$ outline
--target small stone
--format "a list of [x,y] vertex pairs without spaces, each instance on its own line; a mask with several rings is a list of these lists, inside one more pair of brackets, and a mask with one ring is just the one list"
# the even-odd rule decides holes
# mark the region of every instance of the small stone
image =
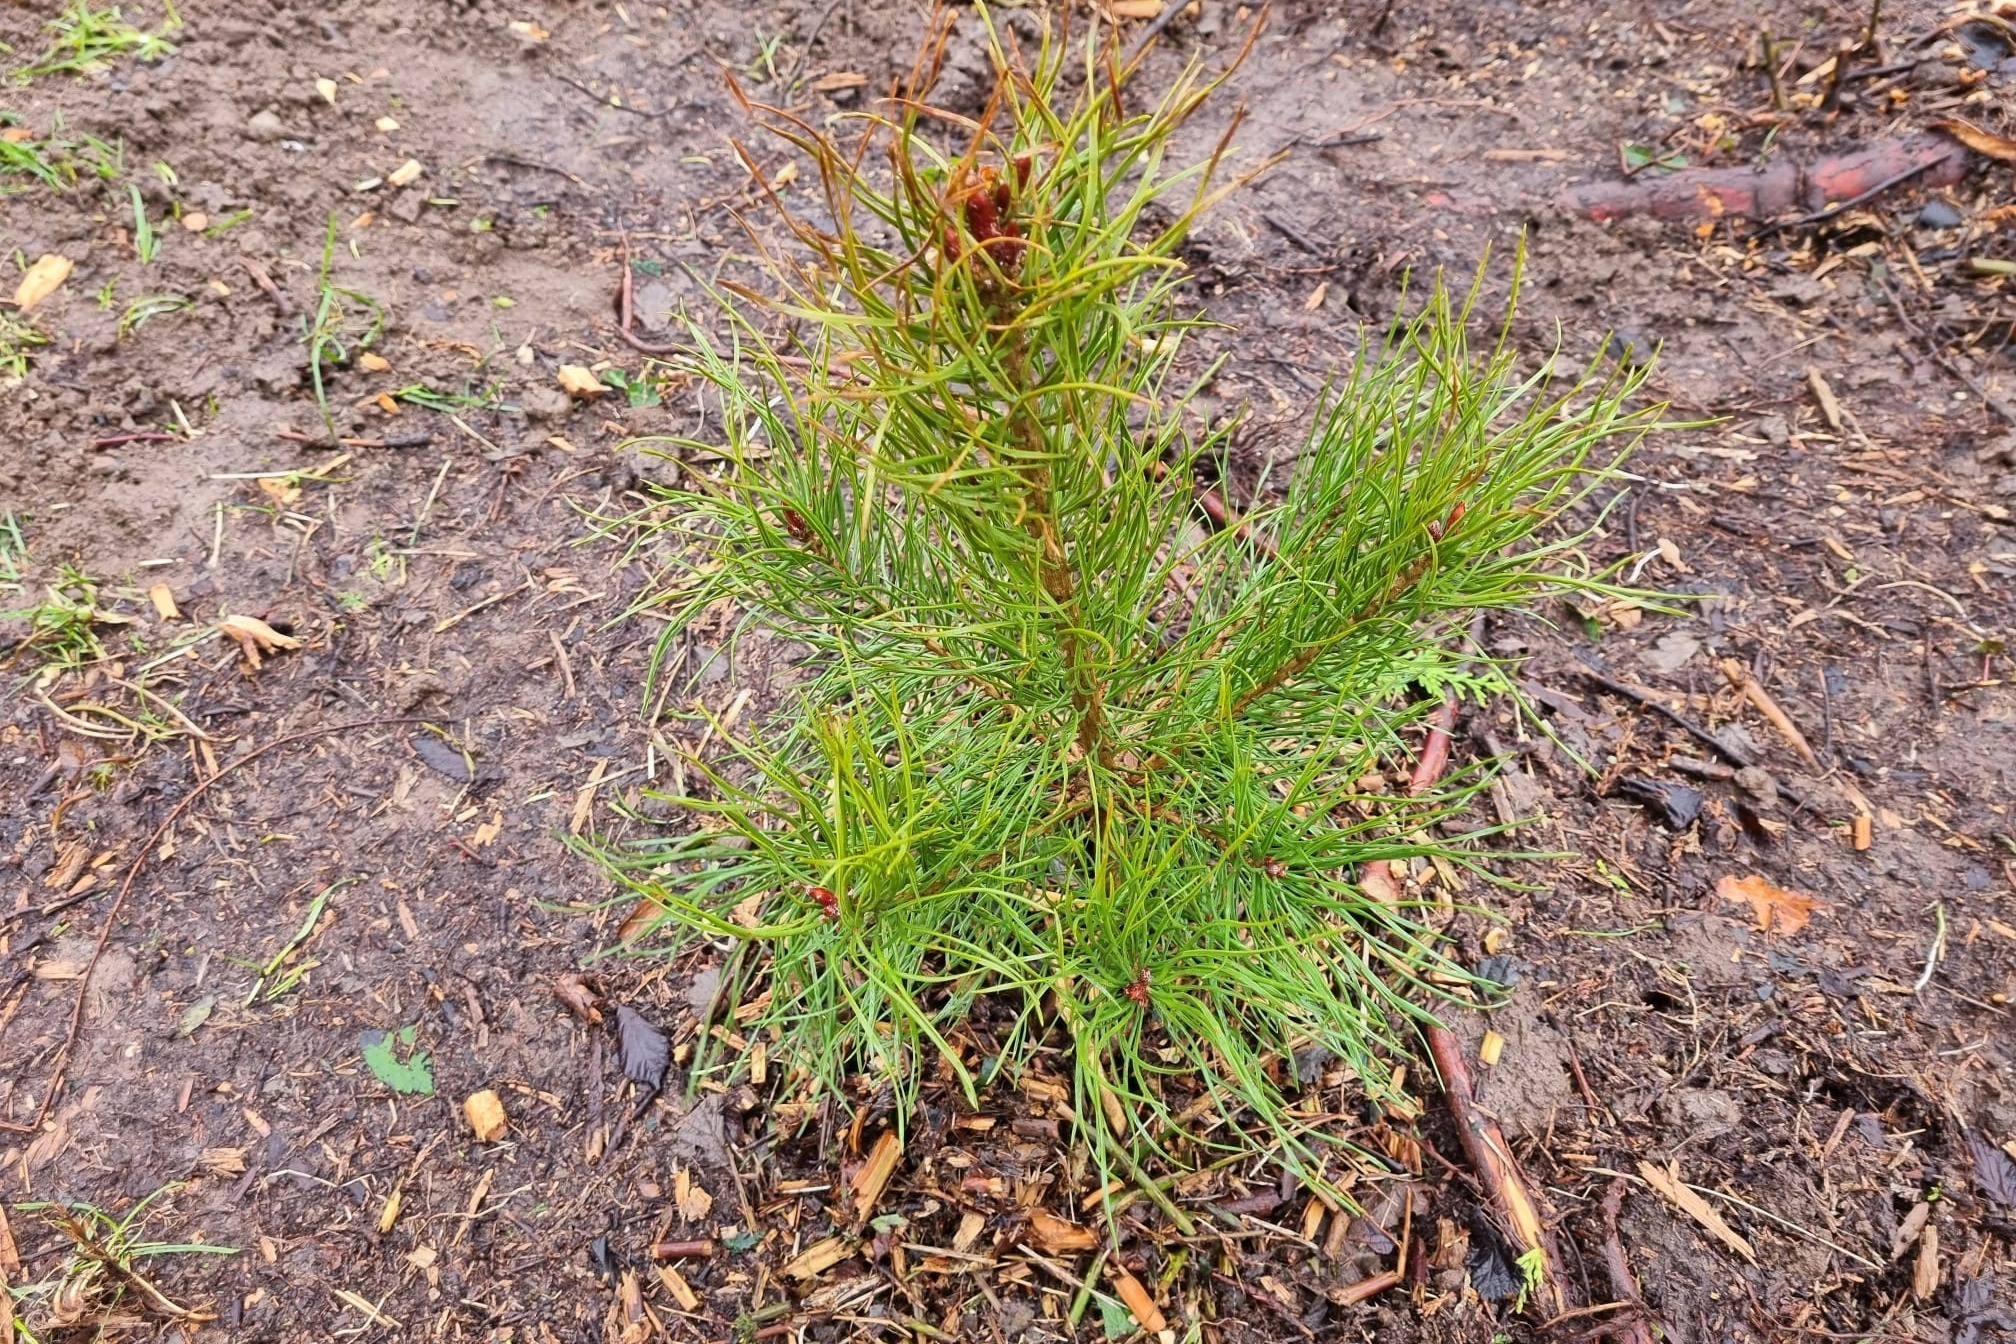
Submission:
[[1916,222],[1920,227],[1942,229],[1960,228],[1965,218],[1956,207],[1946,201],[1935,199],[1926,203],[1918,213]]
[[418,221],[426,206],[426,196],[423,190],[409,189],[400,192],[387,208],[386,213],[399,221],[411,224]]
[[543,423],[564,417],[572,410],[573,403],[566,392],[557,387],[542,383],[530,386],[521,391],[516,398],[520,408],[529,420],[535,423]]
[[1768,805],[1776,802],[1778,795],[1778,787],[1774,778],[1763,767],[1749,766],[1736,771],[1733,780],[1737,787],[1749,795],[1760,804]]
[[269,107],[253,115],[246,123],[245,132],[249,138],[262,143],[271,143],[279,140],[286,135],[286,128],[277,114]]
[[1627,368],[1641,367],[1649,364],[1655,356],[1657,343],[1656,339],[1640,332],[1620,328],[1611,334],[1605,348],[1605,354]]

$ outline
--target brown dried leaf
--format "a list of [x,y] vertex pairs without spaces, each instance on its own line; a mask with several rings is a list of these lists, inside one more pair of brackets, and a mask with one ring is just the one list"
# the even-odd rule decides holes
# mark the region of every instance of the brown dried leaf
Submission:
[[1930,123],[1934,128],[1945,132],[1974,152],[2005,162],[2016,163],[2016,140],[1991,132],[1962,119],[1948,117]]
[[556,978],[553,983],[556,995],[566,1007],[585,1022],[592,1025],[601,1023],[602,1017],[598,1007],[599,996],[579,973],[567,973]]
[[1822,908],[1812,896],[1796,891],[1778,887],[1760,876],[1738,877],[1726,875],[1718,880],[1716,890],[1719,897],[1726,902],[1743,902],[1750,905],[1760,930],[1792,934],[1804,929],[1815,909]]

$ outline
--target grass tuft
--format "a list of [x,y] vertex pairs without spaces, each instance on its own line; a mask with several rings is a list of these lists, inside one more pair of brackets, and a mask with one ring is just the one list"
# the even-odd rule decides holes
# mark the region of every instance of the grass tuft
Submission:
[[335,284],[333,278],[338,232],[337,222],[333,214],[328,219],[316,286],[316,309],[307,321],[303,339],[308,348],[312,391],[327,434],[332,442],[338,437],[328,399],[326,382],[328,370],[347,364],[354,354],[370,348],[384,333],[386,317],[384,305],[367,294]]
[[1432,855],[1459,869],[1478,857],[1437,831],[1482,783],[1473,773],[1422,799],[1392,787],[1419,720],[1448,696],[1482,699],[1507,683],[1463,636],[1472,615],[1592,581],[1553,522],[1605,478],[1593,455],[1629,446],[1654,420],[1627,407],[1643,373],[1525,372],[1506,335],[1473,347],[1482,289],[1433,291],[1366,348],[1319,408],[1292,472],[1240,529],[1207,531],[1196,504],[1230,429],[1203,425],[1183,349],[1201,322],[1179,306],[1179,248],[1191,222],[1218,197],[1220,157],[1172,167],[1169,143],[1219,83],[1191,69],[1151,106],[1094,50],[1079,69],[1049,40],[1029,59],[996,46],[997,92],[979,121],[913,106],[846,145],[780,110],[759,108],[822,194],[817,220],[786,215],[800,251],[776,262],[771,291],[720,295],[733,334],[716,342],[696,323],[679,370],[709,391],[709,433],[658,445],[701,462],[639,522],[666,574],[647,602],[667,618],[663,650],[724,610],[811,648],[793,704],[748,725],[708,720],[678,800],[700,829],[599,850],[663,946],[731,940],[740,1031],[772,1035],[782,1097],[836,1096],[910,1112],[930,1077],[976,1092],[1065,1046],[1074,1113],[1108,1165],[1157,1152],[1183,1165],[1263,1147],[1310,1168],[1322,1127],[1297,1101],[1297,1068],[1320,1057],[1375,1099],[1399,1100],[1395,1069],[1436,1000],[1474,991],[1430,904],[1381,900],[1356,880],[1368,861]]
[[93,75],[104,72],[116,61],[130,57],[145,62],[157,61],[175,53],[176,46],[168,37],[182,27],[172,0],[167,0],[162,24],[150,32],[126,20],[121,6],[95,7],[86,0],[76,0],[45,26],[52,40],[40,59],[14,71],[14,82],[21,86],[50,74]]

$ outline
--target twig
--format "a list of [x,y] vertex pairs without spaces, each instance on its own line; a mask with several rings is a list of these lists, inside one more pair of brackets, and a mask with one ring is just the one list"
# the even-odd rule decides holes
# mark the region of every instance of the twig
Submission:
[[1739,661],[1732,659],[1722,659],[1719,668],[1732,686],[1741,691],[1793,748],[1809,767],[1818,770],[1822,768],[1817,756],[1800,729]]
[[1610,691],[1662,715],[1738,768],[1746,768],[1757,763],[1748,753],[1724,742],[1685,715],[1665,704],[1651,692],[1612,679],[1590,668],[1582,667],[1580,671],[1585,678]]
[[830,0],[802,40],[798,54],[790,71],[779,81],[787,99],[791,88],[810,59],[812,46],[816,43],[828,22],[837,11],[843,0]]
[[502,601],[533,589],[535,585],[533,579],[527,578],[522,584],[515,588],[491,596],[437,623],[433,628],[433,633],[437,634],[444,633],[470,616]]
[[220,767],[215,773],[197,783],[152,832],[133,858],[108,910],[91,955],[77,981],[76,999],[68,1021],[64,1041],[58,1049],[32,1129],[40,1131],[59,1092],[65,1070],[80,1033],[91,980],[109,942],[119,914],[149,854],[153,853],[168,830],[194,806],[213,786],[242,767],[278,748],[305,740],[377,726],[429,722],[423,718],[406,716],[360,720],[306,730],[273,740]]
[[1744,241],[1755,241],[1784,229],[1824,222],[1867,202],[1945,161],[1941,158],[1919,163],[1901,171],[1850,198],[1820,210],[1789,219],[1765,224],[1747,235]]
[[1979,396],[1989,409],[2010,423],[2016,426],[2016,407],[2002,401],[1962,368],[1951,361],[1927,333],[1914,322],[1905,309],[1898,291],[1885,280],[1875,279],[1889,300],[1891,308],[1903,326],[1919,343],[1933,361]]
[[622,254],[622,271],[619,292],[619,322],[617,333],[622,340],[633,349],[650,356],[664,356],[678,353],[680,348],[677,344],[655,345],[644,341],[632,331],[634,316],[632,254],[629,236],[626,232],[620,235]]
[[1191,6],[1192,0],[1165,0],[1164,6],[1140,33],[1126,55],[1123,65],[1132,67],[1156,38],[1173,23],[1180,14]]
[[[677,113],[684,104],[677,102],[667,108],[654,110],[632,107],[615,100],[610,96],[599,93],[591,87],[564,74],[552,72],[554,78],[610,108],[647,119],[660,119]],[[701,48],[696,47],[662,67],[667,73],[678,68],[701,53]]]
[[1649,1324],[1645,1318],[1642,1298],[1622,1246],[1619,1231],[1619,1220],[1623,1199],[1630,1182],[1620,1177],[1612,1181],[1601,1202],[1605,1235],[1603,1246],[1604,1263],[1613,1296],[1627,1302],[1633,1309],[1631,1316],[1613,1323],[1610,1333],[1619,1344],[1652,1344],[1653,1338]]
[[[1561,1277],[1566,1264],[1528,1193],[1512,1153],[1498,1124],[1477,1108],[1461,1041],[1448,1028],[1433,1022],[1423,1029],[1466,1154],[1483,1188],[1525,1251],[1540,1250],[1545,1259],[1540,1289],[1553,1316],[1570,1309]],[[1437,783],[1448,763],[1455,702],[1450,694],[1430,721],[1429,733],[1408,785],[1408,795],[1418,795]]]

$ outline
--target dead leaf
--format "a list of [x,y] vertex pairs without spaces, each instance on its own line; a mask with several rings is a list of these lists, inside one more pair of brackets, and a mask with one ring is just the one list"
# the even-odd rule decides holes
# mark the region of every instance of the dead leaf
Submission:
[[59,254],[46,254],[38,259],[26,272],[14,291],[14,301],[19,310],[24,313],[31,311],[63,285],[72,272],[73,262],[68,258]]
[[1090,1229],[1054,1216],[1041,1209],[1031,1209],[1029,1213],[1029,1228],[1032,1236],[1040,1248],[1051,1254],[1081,1252],[1095,1248],[1098,1243],[1097,1234]]
[[2016,163],[2016,141],[1986,130],[1962,119],[1948,117],[1931,122],[1932,127],[1945,132],[1974,152],[2005,162]]
[[1726,875],[1718,880],[1716,890],[1719,897],[1726,902],[1745,902],[1750,905],[1760,930],[1792,934],[1804,929],[1815,909],[1822,908],[1813,897],[1800,892],[1778,887],[1760,876],[1738,877]]
[[839,90],[866,86],[869,82],[869,77],[863,73],[847,71],[829,73],[812,82],[811,89],[818,92],[831,92]]
[[22,1267],[17,1247],[5,1209],[5,1205],[0,1205],[0,1273],[11,1276],[19,1273]]
[[608,390],[587,367],[574,364],[561,364],[555,375],[560,386],[569,396],[581,399],[592,399],[601,395]]
[[554,982],[555,993],[567,1008],[584,1021],[592,1025],[600,1022],[603,1018],[597,1006],[599,997],[582,976],[576,973],[568,973],[557,977]]
[[375,352],[365,351],[358,358],[359,367],[368,372],[380,373],[389,371],[392,367],[390,361]]
[[1733,1230],[1703,1198],[1680,1181],[1676,1162],[1670,1169],[1662,1169],[1647,1161],[1640,1160],[1639,1173],[1653,1189],[1750,1263],[1757,1263],[1755,1254],[1749,1242]]
[[670,1046],[664,1032],[628,1006],[617,1006],[616,1015],[620,1065],[626,1077],[654,1094],[662,1087],[670,1061]]
[[1112,16],[1117,19],[1151,19],[1157,17],[1163,9],[1164,0],[1112,0],[1110,7]]
[[710,1193],[693,1179],[689,1169],[682,1167],[675,1172],[674,1183],[674,1203],[682,1218],[689,1223],[698,1223],[705,1219],[713,1207],[714,1201]]
[[277,631],[265,622],[253,617],[241,615],[228,615],[217,621],[216,628],[239,643],[247,664],[255,671],[262,666],[261,653],[268,654],[284,650],[297,650],[302,647],[301,641]]
[[485,1089],[469,1095],[464,1102],[464,1114],[477,1140],[484,1143],[495,1142],[502,1139],[508,1131],[508,1119],[500,1097],[494,1090]]

